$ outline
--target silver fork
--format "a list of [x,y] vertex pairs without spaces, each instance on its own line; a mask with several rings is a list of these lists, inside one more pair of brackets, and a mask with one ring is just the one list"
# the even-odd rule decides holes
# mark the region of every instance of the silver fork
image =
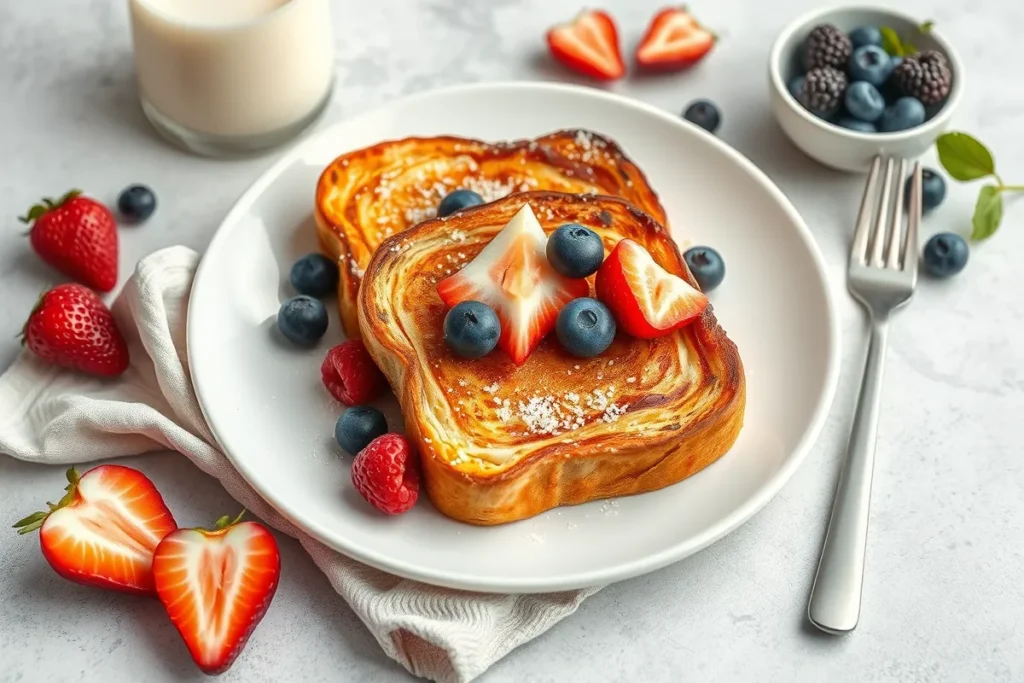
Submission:
[[909,301],[916,285],[918,232],[922,209],[921,169],[919,162],[914,164],[905,233],[902,229],[907,160],[900,160],[894,177],[894,159],[887,158],[880,193],[878,187],[883,158],[875,157],[860,206],[848,269],[848,287],[852,295],[864,305],[870,315],[870,340],[863,378],[846,457],[840,476],[828,528],[808,605],[808,619],[820,629],[836,635],[852,631],[858,623],[861,605],[871,488],[883,369],[890,317],[892,312]]

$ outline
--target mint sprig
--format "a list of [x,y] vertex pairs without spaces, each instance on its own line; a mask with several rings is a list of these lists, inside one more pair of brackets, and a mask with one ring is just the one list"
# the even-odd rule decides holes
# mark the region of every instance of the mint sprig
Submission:
[[967,133],[959,132],[950,132],[942,135],[935,141],[940,163],[951,178],[963,182],[969,182],[991,177],[995,182],[983,186],[979,193],[972,219],[971,240],[981,241],[991,237],[997,230],[1002,220],[1003,212],[1002,194],[1006,192],[1024,192],[1024,185],[1010,185],[1005,183],[996,171],[993,155],[985,145]]
[[[901,39],[897,31],[891,27],[883,26],[879,28],[882,36],[882,48],[890,55],[896,57],[905,57],[915,54],[919,52],[918,48],[908,40]],[[916,28],[919,35],[926,35],[930,33],[934,26],[934,21],[928,19]]]

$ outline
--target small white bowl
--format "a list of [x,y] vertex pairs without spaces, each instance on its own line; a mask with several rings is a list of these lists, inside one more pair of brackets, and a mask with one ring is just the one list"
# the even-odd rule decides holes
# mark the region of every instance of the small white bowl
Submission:
[[[889,8],[860,5],[812,11],[789,24],[774,42],[769,59],[769,85],[773,115],[787,136],[807,155],[830,167],[850,172],[867,172],[874,156],[884,154],[905,158],[914,158],[924,153],[947,127],[961,99],[964,87],[964,71],[962,62],[952,46],[935,30],[920,36],[917,28],[927,17],[916,18]],[[918,50],[937,50],[946,55],[953,78],[951,92],[939,111],[921,125],[907,130],[889,133],[863,133],[839,127],[816,116],[799,104],[789,91],[787,85],[798,72],[798,51],[813,28],[821,24],[831,24],[846,32],[863,25],[890,26],[903,38],[913,36],[912,42]]]

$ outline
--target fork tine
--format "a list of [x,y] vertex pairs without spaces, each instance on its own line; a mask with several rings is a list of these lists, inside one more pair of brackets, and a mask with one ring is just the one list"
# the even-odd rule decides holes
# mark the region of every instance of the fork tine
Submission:
[[893,157],[888,157],[886,163],[885,173],[881,190],[881,196],[879,202],[871,248],[872,252],[869,261],[869,265],[883,267],[883,251],[888,224],[890,217],[890,199],[894,162]]
[[918,265],[918,238],[919,226],[922,214],[923,193],[922,186],[922,175],[920,162],[915,162],[912,174],[906,241],[904,252],[903,270],[916,277]]
[[854,262],[864,264],[866,260],[869,229],[874,210],[874,197],[878,179],[881,161],[881,156],[876,156],[873,161],[871,169],[865,188],[856,224],[850,259]]
[[885,266],[894,269],[900,269],[900,253],[903,243],[902,227],[904,208],[904,188],[907,171],[907,159],[901,159],[896,179],[893,215],[892,220],[892,230],[889,237],[888,250]]

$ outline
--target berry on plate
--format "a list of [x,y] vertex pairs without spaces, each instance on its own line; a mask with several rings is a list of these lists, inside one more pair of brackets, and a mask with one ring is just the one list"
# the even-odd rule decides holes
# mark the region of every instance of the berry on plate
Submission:
[[437,209],[437,217],[446,217],[458,211],[475,206],[482,205],[484,201],[480,194],[474,191],[466,189],[457,189],[445,196],[441,201]]
[[367,406],[354,406],[345,411],[339,418],[335,427],[335,438],[341,448],[353,456],[359,453],[375,439],[387,433],[388,428],[385,416],[377,409]]
[[547,257],[553,268],[563,276],[571,278],[584,278],[596,272],[604,258],[604,247],[601,238],[593,231],[581,225],[575,224],[567,224],[561,226],[552,233],[548,240],[546,251]]
[[822,67],[845,68],[850,57],[853,47],[850,38],[833,25],[823,24],[812,29],[808,36],[804,45],[803,60],[805,67],[808,71]]
[[588,76],[601,80],[617,80],[625,74],[625,65],[622,57],[617,27],[610,14],[599,10],[585,10],[576,16],[570,23],[559,25],[550,29],[546,36],[549,49],[554,58],[571,69]]
[[945,100],[951,90],[952,76],[946,57],[942,53],[933,50],[905,57],[893,71],[893,78],[905,94],[917,99],[926,106],[936,105]]
[[882,46],[882,35],[880,29],[875,26],[862,26],[850,31],[849,36],[854,49],[869,45]]
[[134,223],[142,222],[149,218],[155,211],[157,204],[155,193],[149,187],[139,184],[135,184],[128,187],[121,192],[117,201],[119,213],[127,220]]
[[112,314],[102,301],[92,290],[77,284],[58,285],[43,295],[32,311],[23,329],[23,343],[40,359],[55,365],[102,377],[117,377],[128,368],[130,358],[128,348]]
[[177,528],[175,521],[156,488],[146,476],[136,470],[116,465],[101,465],[80,476],[74,468],[68,469],[66,493],[56,504],[48,503],[49,511],[35,513],[14,524],[20,535],[40,530],[40,544],[44,557],[54,570],[64,578],[82,584],[149,596],[155,591],[152,567],[154,550],[165,536]]
[[932,276],[938,278],[948,278],[960,272],[966,265],[969,255],[969,249],[965,240],[957,234],[947,232],[937,234],[931,237],[926,243],[923,250],[923,263],[925,271]]
[[278,328],[287,339],[298,346],[307,347],[313,347],[327,331],[329,321],[326,309],[318,299],[304,295],[300,295],[286,300],[279,310],[277,320]]
[[199,668],[208,675],[225,672],[241,652],[253,631],[265,614],[275,594],[280,574],[280,557],[276,540],[264,526],[255,522],[240,522],[240,514],[234,521],[226,516],[218,520],[213,530],[198,528],[177,530],[166,536],[157,547],[153,559],[153,575],[158,596]]
[[854,81],[865,81],[876,87],[883,85],[889,77],[893,69],[893,64],[889,55],[880,47],[873,45],[868,45],[857,48],[852,54],[848,68],[850,79]]
[[559,313],[556,324],[556,334],[563,348],[572,355],[583,358],[593,357],[605,352],[615,338],[616,326],[612,312],[601,302],[593,298],[583,297],[572,301]]
[[351,469],[353,484],[364,499],[377,509],[389,515],[401,514],[412,508],[418,498],[419,480],[417,456],[411,442],[404,436],[397,434],[385,434],[372,442],[356,456]]
[[923,124],[926,115],[924,107],[920,101],[912,97],[901,97],[894,103],[886,108],[876,124],[880,132],[894,132],[908,129]]
[[684,119],[693,123],[711,133],[715,133],[719,127],[721,122],[721,115],[716,105],[709,100],[701,99],[693,102],[688,105],[684,111],[683,116]]
[[856,81],[849,86],[844,97],[846,109],[854,118],[866,122],[873,123],[881,117],[886,107],[884,98],[875,86],[865,81]]
[[387,388],[387,381],[375,363],[361,340],[348,340],[333,347],[327,354],[321,366],[321,375],[324,386],[335,399],[348,406],[352,406],[368,402],[378,397]]
[[703,292],[710,292],[721,284],[725,276],[725,268],[724,261],[721,256],[716,250],[709,247],[698,246],[688,249],[684,254],[684,259],[697,282]]
[[542,339],[554,328],[558,313],[569,301],[589,294],[589,285],[586,280],[563,277],[551,266],[546,254],[548,240],[530,206],[526,204],[474,259],[457,272],[436,285],[438,294],[450,309],[465,301],[479,301],[494,309],[500,321],[500,336],[497,345],[518,365],[523,364]]
[[673,7],[663,9],[654,16],[636,51],[636,61],[645,68],[659,70],[668,70],[685,68],[701,60],[713,47],[716,41],[716,36],[702,27],[684,7]]
[[458,355],[465,358],[480,358],[487,355],[497,346],[501,331],[501,325],[497,313],[488,305],[478,301],[462,301],[447,312],[443,324],[443,337],[447,346]]
[[[943,176],[933,169],[927,168],[922,168],[922,198],[923,210],[927,212],[936,208],[943,202],[946,195],[946,184]],[[909,197],[912,180],[912,176],[906,180],[906,191]]]
[[299,293],[318,298],[322,298],[328,296],[337,290],[339,278],[339,269],[336,262],[319,253],[312,253],[299,258],[293,265],[290,271],[289,280],[293,288]]
[[596,288],[598,297],[614,313],[619,327],[634,337],[651,338],[663,336],[690,323],[702,314],[708,304],[707,296],[694,288],[683,279],[668,272],[655,262],[650,253],[639,244],[629,239],[623,239],[616,246],[597,273]]
[[848,83],[847,75],[838,69],[831,67],[812,68],[805,76],[804,85],[798,99],[803,106],[818,116],[826,117],[836,111],[842,103]]
[[56,201],[48,198],[31,208],[26,216],[19,218],[24,223],[32,225],[29,235],[31,246],[46,263],[80,283],[101,292],[111,291],[117,283],[118,263],[118,238],[115,219],[106,207],[93,199],[83,196],[79,190],[72,190]]

